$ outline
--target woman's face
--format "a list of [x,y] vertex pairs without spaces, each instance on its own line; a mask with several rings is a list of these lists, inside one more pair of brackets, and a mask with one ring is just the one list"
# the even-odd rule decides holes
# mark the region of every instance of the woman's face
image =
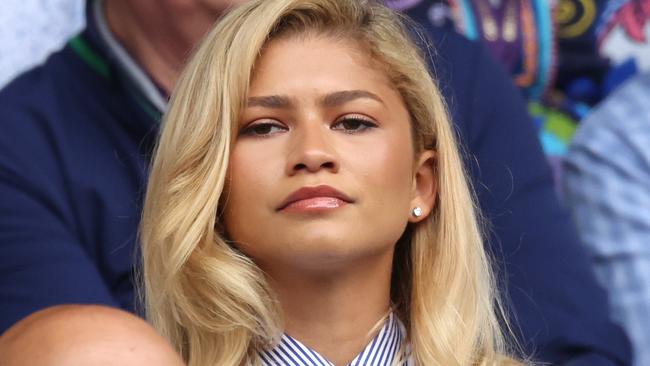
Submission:
[[227,234],[243,252],[250,256],[266,271],[276,268],[321,271],[333,270],[372,258],[392,257],[394,245],[404,231],[410,217],[411,209],[418,204],[417,164],[414,160],[409,114],[401,98],[382,71],[378,70],[357,45],[324,37],[305,37],[274,40],[264,50],[256,66],[250,89],[248,102],[238,126],[238,135],[231,152],[224,218]]

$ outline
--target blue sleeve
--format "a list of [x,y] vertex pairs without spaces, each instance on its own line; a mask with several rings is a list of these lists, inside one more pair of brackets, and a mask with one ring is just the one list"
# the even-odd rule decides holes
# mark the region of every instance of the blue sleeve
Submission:
[[624,365],[630,363],[629,343],[621,329],[609,320],[606,294],[597,284],[569,217],[556,198],[552,178],[521,96],[502,67],[491,58],[486,49],[451,34],[433,29],[436,52],[434,67],[466,152],[466,162],[482,209],[489,222],[488,238],[502,282],[503,293],[510,308],[514,328],[526,353],[543,362],[577,365]]
[[[91,303],[116,305],[89,254],[89,248],[84,248],[76,231],[77,214],[70,203],[65,175],[66,166],[61,158],[59,142],[49,120],[49,113],[56,113],[56,108],[41,107],[55,102],[56,96],[40,94],[32,88],[16,88],[10,85],[11,90],[4,90],[0,96],[0,195],[0,334],[17,321],[35,311],[52,305],[68,303]],[[33,100],[40,107],[35,107],[23,100]]]

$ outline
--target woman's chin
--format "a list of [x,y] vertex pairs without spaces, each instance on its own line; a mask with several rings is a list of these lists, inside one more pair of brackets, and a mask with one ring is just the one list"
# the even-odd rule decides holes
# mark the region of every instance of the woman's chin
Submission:
[[253,257],[259,256],[267,260],[255,262],[272,262],[275,266],[280,265],[284,271],[292,271],[324,275],[329,274],[339,274],[364,264],[377,261],[386,256],[392,257],[394,247],[391,243],[365,242],[339,236],[329,236],[321,233],[317,235],[311,235],[299,236],[293,241],[285,245],[291,249],[287,251],[278,250],[271,253],[251,253]]

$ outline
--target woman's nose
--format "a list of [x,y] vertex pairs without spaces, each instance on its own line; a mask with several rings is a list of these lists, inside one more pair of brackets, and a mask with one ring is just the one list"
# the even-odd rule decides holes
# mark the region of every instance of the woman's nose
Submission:
[[333,131],[319,123],[312,123],[311,126],[303,126],[295,130],[290,142],[291,145],[287,163],[287,175],[294,175],[302,172],[315,173],[321,170],[326,170],[334,173],[338,172],[340,164],[332,136],[329,136]]

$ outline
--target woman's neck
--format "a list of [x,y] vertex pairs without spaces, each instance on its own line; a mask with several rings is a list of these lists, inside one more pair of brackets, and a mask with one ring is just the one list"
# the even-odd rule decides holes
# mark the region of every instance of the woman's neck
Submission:
[[334,273],[297,273],[291,270],[273,271],[268,274],[273,278],[272,285],[279,297],[284,312],[286,333],[321,354],[336,365],[345,365],[355,358],[381,329],[382,321],[390,310],[390,291],[392,260],[392,251],[377,258],[361,263],[356,263],[347,270]]

